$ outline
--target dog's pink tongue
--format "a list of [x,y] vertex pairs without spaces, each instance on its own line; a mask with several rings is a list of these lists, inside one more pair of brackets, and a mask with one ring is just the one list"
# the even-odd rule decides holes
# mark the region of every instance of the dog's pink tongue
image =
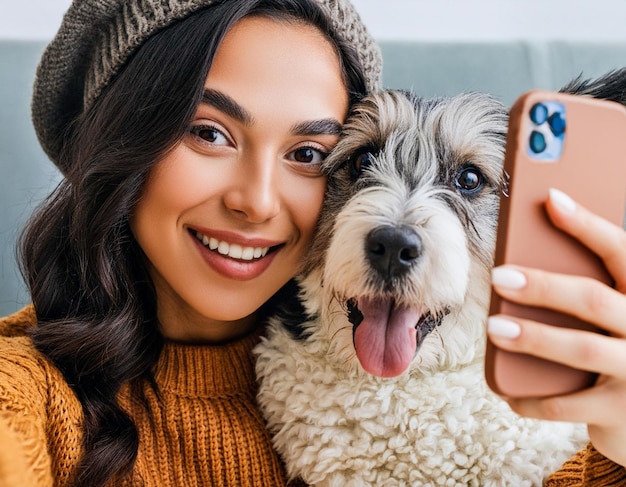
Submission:
[[354,339],[356,353],[363,368],[371,374],[381,377],[393,377],[402,374],[408,367],[416,352],[416,331],[415,327],[420,317],[420,310],[416,308],[394,307],[392,300],[371,299],[361,298],[358,302],[358,308],[364,318],[355,330]]

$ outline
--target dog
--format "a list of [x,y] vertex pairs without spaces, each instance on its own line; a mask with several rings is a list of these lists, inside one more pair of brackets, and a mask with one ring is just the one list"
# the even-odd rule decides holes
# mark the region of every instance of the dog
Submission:
[[[404,91],[388,90],[370,95],[355,106],[347,120],[340,141],[323,164],[329,183],[314,242],[300,275],[288,287],[283,303],[270,319],[265,339],[256,348],[259,388],[258,399],[277,450],[284,460],[289,476],[317,486],[404,486],[408,485],[515,486],[541,485],[546,477],[589,440],[583,425],[521,418],[488,389],[484,377],[485,322],[487,316],[499,199],[504,184],[502,169],[508,109],[489,94],[469,93],[449,98],[423,99]],[[626,71],[611,73],[594,82],[577,79],[561,90],[624,102]]]

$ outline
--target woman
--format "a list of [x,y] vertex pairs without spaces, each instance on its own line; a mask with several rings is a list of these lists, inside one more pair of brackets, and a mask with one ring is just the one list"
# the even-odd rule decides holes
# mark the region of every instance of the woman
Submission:
[[[22,239],[23,266],[35,305],[0,322],[0,435],[11,439],[16,456],[27,464],[23,485],[281,485],[286,482],[254,402],[254,378],[250,352],[261,332],[258,326],[281,287],[294,273],[311,237],[324,186],[316,166],[333,144],[350,102],[378,84],[380,66],[375,47],[347,2],[319,1],[338,21],[331,27],[310,0],[241,0],[185,2],[84,1],[73,4],[58,35],[41,60],[33,103],[34,120],[42,145],[66,178],[34,218]],[[587,284],[569,279],[551,283],[562,296],[555,306],[573,308]],[[557,278],[524,269],[527,285],[521,290],[496,289],[511,298],[530,302],[537,282]],[[591,217],[579,210],[569,217],[554,212],[557,224],[578,234]],[[540,325],[521,323],[523,332],[507,346],[522,349],[543,331]],[[593,226],[599,240],[618,233],[617,228]],[[15,481],[17,464],[5,477],[0,463],[0,483]],[[604,413],[618,424],[620,414],[607,414],[618,405],[607,400]],[[623,464],[611,446],[603,452]],[[620,294],[610,308],[617,310],[625,298]],[[616,275],[626,275],[623,267],[611,266]],[[599,324],[610,327],[610,320],[600,317]],[[612,244],[617,256],[624,248]]]
[[47,49],[38,70],[33,101],[33,120],[43,148],[63,172],[65,179],[32,219],[21,241],[23,267],[34,305],[0,323],[0,419],[28,465],[37,485],[89,486],[284,485],[284,474],[255,403],[255,380],[251,351],[262,331],[260,326],[274,296],[295,273],[310,243],[326,184],[319,165],[336,142],[350,103],[378,85],[380,72],[378,52],[348,1],[282,0],[127,1],[76,1],[66,15],[59,33]]

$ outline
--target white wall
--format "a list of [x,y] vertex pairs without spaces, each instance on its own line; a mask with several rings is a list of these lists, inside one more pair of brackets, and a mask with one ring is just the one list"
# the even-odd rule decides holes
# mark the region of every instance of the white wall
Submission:
[[[626,40],[626,0],[352,0],[368,26],[377,39],[469,39],[553,38],[611,40]],[[0,0],[0,39],[48,39],[53,36],[64,12],[70,4],[70,0]]]

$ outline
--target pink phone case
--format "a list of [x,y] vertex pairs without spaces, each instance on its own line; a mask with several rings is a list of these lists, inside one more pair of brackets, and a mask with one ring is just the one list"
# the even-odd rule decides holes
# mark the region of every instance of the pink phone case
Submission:
[[[551,225],[544,209],[549,187],[559,189],[593,212],[618,225],[623,225],[626,197],[626,109],[620,104],[586,97],[542,91],[532,91],[521,96],[511,108],[504,168],[509,183],[500,198],[500,213],[494,265],[512,264],[543,269],[559,273],[588,276],[612,285],[611,279],[599,258],[575,240]],[[526,355],[507,352],[497,348],[488,340],[486,354],[486,378],[490,387],[499,394],[510,397],[546,396],[572,392],[592,385],[596,377],[590,373]],[[558,326],[598,331],[592,324],[550,310],[518,305],[501,298],[492,291],[490,315],[500,314],[529,319]],[[550,145],[556,154],[538,151]]]

